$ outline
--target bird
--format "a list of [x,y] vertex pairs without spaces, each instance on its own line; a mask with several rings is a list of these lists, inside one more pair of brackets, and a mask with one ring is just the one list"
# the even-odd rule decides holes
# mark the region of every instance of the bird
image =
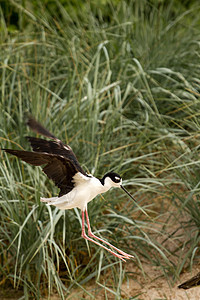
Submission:
[[190,279],[179,285],[178,288],[181,289],[181,288],[184,289],[189,289],[193,287],[196,287],[200,285],[200,272],[198,272],[197,275],[196,275]]
[[[30,144],[33,151],[29,151],[9,149],[2,149],[6,152],[19,158],[23,161],[34,166],[42,166],[42,169],[49,179],[51,179],[60,190],[58,196],[49,198],[40,197],[40,201],[46,204],[55,206],[62,210],[77,208],[81,209],[82,223],[82,232],[81,236],[85,239],[96,244],[116,257],[123,261],[135,257],[119,249],[107,241],[97,236],[92,232],[88,215],[87,204],[98,195],[107,192],[111,187],[120,188],[131,198],[135,201],[133,197],[125,188],[122,184],[122,178],[118,173],[112,172],[108,172],[100,179],[84,171],[79,162],[71,147],[65,144],[46,129],[30,115],[27,120],[27,124],[31,130],[49,139],[45,139],[31,136],[26,137]],[[85,225],[85,218],[88,230],[88,235],[86,234]]]

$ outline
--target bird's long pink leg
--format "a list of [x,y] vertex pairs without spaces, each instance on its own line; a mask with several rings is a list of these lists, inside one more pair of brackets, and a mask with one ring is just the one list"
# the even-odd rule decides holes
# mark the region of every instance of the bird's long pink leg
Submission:
[[98,237],[92,233],[89,220],[88,213],[86,209],[85,213],[86,211],[86,217],[88,228],[88,234],[89,236],[99,240],[100,241],[104,243],[112,248],[116,251],[123,255],[126,259],[130,259],[131,257],[133,258],[134,256],[128,254],[114,246],[108,242]]
[[[115,256],[124,261],[125,261],[125,257],[126,259],[129,257],[122,255],[118,254],[114,252],[108,248],[102,245],[96,241],[87,236],[85,232],[85,220],[84,211],[82,211],[82,237],[90,241],[103,248]],[[88,220],[88,216],[86,212],[87,219],[87,223],[89,219]],[[87,213],[87,210],[86,211]]]

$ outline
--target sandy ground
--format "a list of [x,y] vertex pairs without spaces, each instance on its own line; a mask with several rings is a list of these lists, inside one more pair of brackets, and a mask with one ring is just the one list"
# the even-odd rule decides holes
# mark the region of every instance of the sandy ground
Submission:
[[[180,276],[180,281],[176,283],[173,287],[170,287],[168,283],[164,277],[157,277],[159,272],[154,268],[148,269],[149,267],[147,265],[146,271],[149,270],[149,276],[153,281],[143,279],[140,283],[134,280],[130,280],[128,285],[127,283],[122,285],[122,291],[121,298],[117,299],[111,294],[107,293],[106,297],[102,291],[95,296],[95,300],[129,300],[133,299],[142,300],[200,300],[200,286],[186,290],[176,287],[181,283],[189,279],[197,274],[200,270],[200,266],[196,267],[194,271],[185,273]],[[77,289],[70,295],[66,298],[67,300],[88,299],[93,299]],[[92,294],[95,289],[95,285],[91,286],[85,286],[85,289]],[[56,296],[50,300],[59,300]]]
[[[192,272],[186,272],[180,276],[180,280],[176,282],[174,286],[171,287],[164,276],[162,276],[158,268],[150,266],[147,264],[143,266],[146,274],[148,274],[148,279],[138,275],[136,280],[130,280],[128,284],[126,282],[122,284],[122,291],[120,299],[116,299],[111,293],[107,293],[107,296],[105,296],[103,289],[99,289],[98,285],[93,282],[89,285],[83,287],[90,293],[95,296],[95,300],[129,300],[133,299],[142,300],[200,300],[200,286],[186,290],[180,289],[177,286],[187,280],[196,275],[200,270],[200,264],[194,266]],[[84,293],[82,289],[75,289],[65,300],[93,299],[85,293]],[[14,291],[13,292],[9,291],[3,293],[3,297],[0,290],[0,300],[13,300],[20,299],[23,295]],[[60,300],[60,297],[53,295],[49,300]],[[47,300],[47,298],[40,298],[44,300]]]
[[[200,286],[188,290],[178,289],[177,287],[178,283],[173,287],[170,288],[167,282],[164,278],[159,278],[151,283],[147,283],[141,288],[140,284],[134,281],[130,281],[128,286],[126,283],[122,287],[123,293],[122,291],[122,296],[120,300],[129,300],[133,299],[142,300],[200,300]],[[77,289],[77,290],[67,297],[66,300],[88,299],[92,298],[83,293]],[[181,276],[180,284],[181,283],[189,279],[193,276],[200,271],[200,266],[194,272],[186,273]],[[116,300],[113,295],[108,295],[107,299],[104,294],[101,294],[97,296],[96,295],[95,300],[102,300],[106,299],[111,300]],[[19,295],[15,297],[0,297],[1,300],[13,300],[20,299],[23,294]],[[55,295],[50,298],[50,300],[61,300],[58,296]],[[91,294],[94,287],[85,287]],[[152,270],[152,275],[155,275]]]
[[[200,270],[200,263],[193,265],[192,271],[186,271],[181,274],[179,280],[177,280],[173,286],[167,280],[158,266],[152,266],[147,261],[142,264],[144,272],[147,275],[145,279],[139,268],[137,268],[130,260],[126,266],[126,271],[133,271],[137,274],[133,281],[131,278],[128,283],[124,282],[122,286],[121,300],[129,300],[133,299],[142,300],[200,300],[200,286],[186,290],[178,288],[178,285],[195,276]],[[164,217],[160,217],[164,224],[167,219],[168,221],[167,227],[165,230],[166,235],[159,235],[155,238],[170,251],[172,257],[168,257],[176,266],[178,258],[172,255],[180,245],[183,245],[182,237],[186,243],[187,234],[185,230],[183,235],[183,230],[180,224],[181,222],[187,222],[187,215],[178,216],[180,222],[178,225],[177,223],[177,214],[174,207],[170,205],[165,210],[169,212]],[[102,300],[106,299],[111,300],[116,300],[112,294],[107,294],[107,298],[103,291],[95,296],[95,300]],[[176,253],[182,257],[188,252],[188,248],[182,249],[180,246],[180,252]],[[85,286],[85,289],[93,294],[95,287],[95,283],[90,286]],[[73,300],[77,299],[77,290],[75,294],[76,296],[70,295],[65,299],[69,300]],[[162,222],[158,223],[154,225],[158,231],[162,229]],[[87,299],[91,299],[89,296],[80,292],[80,297]],[[191,230],[187,233],[190,241]],[[166,236],[173,236],[169,239],[166,239]],[[175,234],[170,234],[175,232]]]
[[200,270],[200,266],[195,267],[195,270],[191,272],[188,272],[180,276],[180,280],[172,287],[169,286],[169,284],[164,277],[158,277],[158,271],[153,268],[149,270],[150,274],[150,278],[154,279],[151,283],[150,281],[145,283],[145,279],[142,283],[142,288],[138,283],[134,282],[135,281],[130,282],[129,286],[122,286],[126,293],[124,293],[125,299],[130,299],[135,296],[139,294],[138,299],[145,300],[185,300],[183,299],[192,300],[200,300],[200,286],[186,290],[176,287],[181,283],[189,279],[197,274]]
[[[142,267],[147,277],[142,276],[141,270],[132,262],[130,261],[126,263],[126,271],[132,272],[134,269],[135,278],[128,281],[124,281],[122,285],[121,299],[115,299],[114,295],[110,293],[105,294],[103,288],[101,289],[99,285],[93,281],[83,287],[91,294],[95,295],[93,299],[81,289],[74,289],[70,295],[66,297],[66,300],[88,299],[103,300],[129,300],[133,299],[142,300],[200,300],[200,286],[186,290],[180,289],[179,290],[178,285],[196,275],[200,270],[200,261],[197,265],[194,264],[192,271],[186,271],[180,275],[180,279],[172,287],[165,277],[158,266],[153,266],[147,261],[143,262]],[[174,253],[173,250],[183,244],[179,239],[183,237],[185,242],[187,234],[182,232],[182,226],[179,225],[178,230],[176,230],[177,226],[177,216],[173,206],[168,206],[165,211],[170,213],[165,215],[165,218],[162,217],[163,225],[167,220],[166,236],[158,234],[159,235],[154,237],[163,245],[167,247],[170,251],[170,253]],[[0,289],[0,300],[8,300],[6,299],[14,300],[19,299],[23,295],[14,291],[3,292],[2,295]],[[157,231],[162,230],[162,222],[155,224]],[[175,257],[172,255],[170,259],[176,265],[177,256]],[[59,296],[53,295],[49,300],[59,300]],[[167,234],[170,237],[172,232],[177,232],[172,236],[174,238],[166,239]],[[189,249],[181,249],[180,255],[185,252],[186,254]],[[184,222],[187,221],[187,216],[182,216]],[[173,215],[174,212],[174,218],[167,219],[168,217]],[[178,217],[178,218],[180,222],[180,217]],[[46,300],[46,298],[41,299]]]
[[[106,297],[102,292],[95,296],[95,300],[129,300],[133,299],[138,300],[200,300],[200,286],[187,290],[180,289],[176,286],[181,283],[189,279],[195,275],[200,271],[200,266],[194,272],[186,273],[181,276],[180,282],[176,283],[174,287],[170,287],[168,283],[164,278],[160,278],[153,281],[145,284],[141,288],[141,285],[135,281],[129,281],[129,284],[123,284],[122,289],[122,294],[120,299],[117,299],[112,295],[108,293]],[[89,299],[93,299],[80,291],[76,290],[70,295],[65,300]],[[89,291],[92,295],[95,288],[86,286],[86,290]],[[51,300],[58,300],[58,297],[54,296]],[[152,276],[155,275],[153,270],[152,272]]]

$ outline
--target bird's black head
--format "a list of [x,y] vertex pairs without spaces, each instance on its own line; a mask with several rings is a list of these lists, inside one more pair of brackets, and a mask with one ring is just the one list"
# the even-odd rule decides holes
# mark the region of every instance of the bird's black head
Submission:
[[111,187],[118,187],[122,189],[127,195],[135,201],[136,201],[134,197],[128,192],[122,184],[122,179],[120,175],[114,172],[109,172],[105,174],[101,180],[100,178],[100,182],[103,183],[101,184],[108,187],[109,190]]
[[122,180],[121,176],[118,174],[114,172],[109,172],[105,174],[102,179],[100,179],[101,182],[104,186],[105,180],[106,178],[110,178],[111,179],[113,183],[117,184],[121,182]]

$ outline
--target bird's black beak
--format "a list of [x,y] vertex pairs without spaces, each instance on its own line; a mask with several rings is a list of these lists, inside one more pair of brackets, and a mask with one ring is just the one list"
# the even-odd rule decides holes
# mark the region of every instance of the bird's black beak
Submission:
[[137,200],[126,190],[124,186],[120,185],[120,186],[125,193],[129,195],[128,196],[134,200],[135,201]]

